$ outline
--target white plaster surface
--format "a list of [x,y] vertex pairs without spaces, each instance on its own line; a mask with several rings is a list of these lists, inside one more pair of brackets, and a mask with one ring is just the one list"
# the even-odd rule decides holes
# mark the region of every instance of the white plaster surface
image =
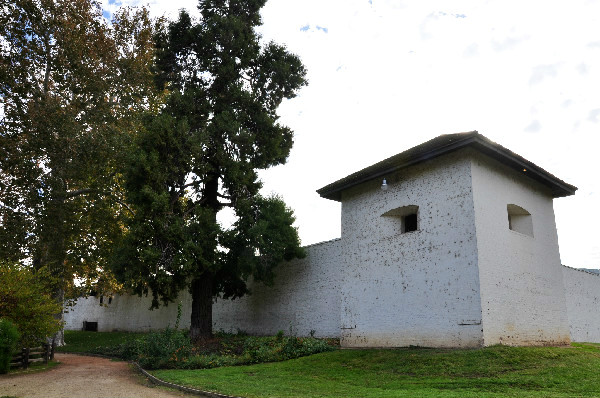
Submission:
[[566,302],[570,329],[571,340],[575,342],[589,342],[600,343],[600,275],[586,272],[567,267],[562,268],[564,278]]
[[[341,302],[341,344],[348,347],[425,346],[452,347],[480,346],[482,342],[481,309],[479,295],[476,242],[469,160],[456,155],[447,155],[386,177],[388,182],[388,191],[380,190],[381,180],[367,182],[342,193],[342,236],[345,263]],[[383,216],[398,208],[413,205],[418,206],[418,231],[401,234],[400,217]]]
[[[320,337],[339,337],[340,282],[341,243],[338,239],[306,247],[307,258],[283,263],[277,268],[275,282],[271,288],[262,284],[250,284],[252,294],[243,298],[234,300],[217,300],[213,307],[213,330],[222,330],[230,332],[241,330],[254,334],[273,334],[282,329],[287,334],[290,330],[299,335],[308,335],[314,330],[314,335]],[[124,330],[129,331],[148,331],[176,325],[177,303],[172,303],[165,307],[150,311],[151,297],[125,296],[116,295],[110,305],[104,297],[104,304],[100,305],[98,297],[81,298],[74,309],[65,314],[66,330],[81,330],[85,321],[98,323],[98,331]],[[187,291],[182,291],[179,300],[182,304],[181,327],[188,328],[190,323],[191,297]]]
[[[474,197],[482,312],[484,345],[502,344],[515,345],[567,344],[569,340],[569,330],[563,284],[563,277],[551,194],[547,188],[493,160],[473,151],[472,172]],[[509,229],[507,204],[515,204],[530,212],[533,226],[533,237]]]
[[[98,331],[149,331],[175,325],[177,313],[177,303],[172,303],[159,309],[149,310],[151,303],[151,297],[143,297],[124,295],[115,295],[109,305],[106,296],[101,306],[99,297],[79,298],[74,308],[65,313],[65,330],[81,330],[84,322],[98,322]],[[179,300],[182,304],[182,310],[181,327],[189,327],[191,308],[191,296],[183,291]]]
[[[240,330],[253,334],[273,334],[280,330],[297,334],[340,338],[344,347],[393,347],[413,345],[439,347],[472,347],[497,344],[518,345],[567,344],[570,340],[600,342],[600,277],[561,266],[551,193],[546,187],[472,149],[462,149],[350,188],[342,192],[342,238],[307,247],[307,258],[280,265],[273,286],[250,284],[252,295],[232,301],[218,299],[213,306],[213,329],[234,332]],[[145,331],[175,324],[177,303],[149,312],[150,298],[117,295],[109,305],[106,297],[102,306],[95,297],[79,300],[74,311],[65,314],[66,329],[81,329],[84,321],[97,322],[100,331],[118,330]],[[528,212],[527,225],[514,224],[522,233],[509,229],[508,205],[519,206]],[[417,209],[418,231],[402,233],[401,218]],[[181,292],[182,327],[189,327],[191,300],[188,292]],[[388,191],[380,190],[382,177],[387,179]]]
[[281,329],[287,334],[290,328],[295,335],[306,336],[313,330],[316,337],[339,337],[340,312],[341,262],[341,239],[334,240],[306,247],[307,257],[282,264],[277,268],[277,276],[272,287],[257,284],[251,285],[252,295],[234,300],[218,300],[213,307],[213,315],[214,329],[234,332],[240,329],[251,334],[275,334]]

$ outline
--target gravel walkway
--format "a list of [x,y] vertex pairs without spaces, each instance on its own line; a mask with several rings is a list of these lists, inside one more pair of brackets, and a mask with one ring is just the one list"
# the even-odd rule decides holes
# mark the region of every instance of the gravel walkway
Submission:
[[156,387],[154,388],[148,386],[146,379],[133,370],[128,363],[101,358],[67,354],[56,354],[55,359],[61,363],[51,370],[28,374],[14,375],[0,375],[0,396],[11,396],[33,398],[155,398],[190,397],[190,395],[179,392]]

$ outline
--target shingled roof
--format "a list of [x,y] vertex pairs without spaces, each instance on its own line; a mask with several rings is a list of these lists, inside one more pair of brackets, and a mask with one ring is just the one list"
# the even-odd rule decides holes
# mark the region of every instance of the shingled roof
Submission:
[[460,149],[470,147],[496,160],[520,173],[549,187],[554,198],[573,195],[578,188],[563,181],[531,162],[502,146],[490,140],[476,131],[442,135],[377,163],[330,184],[318,190],[320,196],[332,200],[341,201],[341,192],[363,182],[377,178],[381,178],[408,167]]

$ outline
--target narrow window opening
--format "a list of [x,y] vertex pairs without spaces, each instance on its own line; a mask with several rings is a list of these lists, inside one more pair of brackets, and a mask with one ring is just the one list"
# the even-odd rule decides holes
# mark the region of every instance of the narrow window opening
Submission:
[[527,235],[533,237],[533,228],[532,217],[530,213],[526,210],[518,205],[512,204],[507,204],[508,221],[508,225],[510,230]]
[[88,331],[97,332],[98,330],[98,322],[92,322],[84,321],[83,324],[83,331]]
[[108,304],[111,304],[112,302],[112,297],[109,297]]
[[417,214],[410,214],[403,217],[403,225],[404,227],[402,232],[407,233],[405,232],[410,232],[418,230],[417,225]]
[[418,231],[418,206],[414,205],[409,205],[387,211],[387,212],[381,215],[384,217],[390,217],[395,220],[396,225],[395,230],[401,233],[406,233],[416,231]]
[[100,299],[100,304],[103,304],[103,296],[101,296]]

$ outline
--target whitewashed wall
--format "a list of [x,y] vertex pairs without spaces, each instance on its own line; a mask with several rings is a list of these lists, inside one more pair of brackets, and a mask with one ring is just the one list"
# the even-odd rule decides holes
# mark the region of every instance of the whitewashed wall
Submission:
[[600,343],[600,275],[594,274],[579,270],[567,267],[562,267],[563,274],[568,318],[569,320],[571,340],[575,342],[591,342]]
[[[571,340],[600,342],[600,277],[561,266],[551,195],[547,188],[470,149],[463,149],[387,176],[388,191],[381,191],[379,178],[342,192],[342,238],[307,247],[307,258],[280,265],[273,287],[252,284],[253,294],[238,300],[217,300],[213,307],[213,329],[233,332],[240,330],[253,334],[273,334],[280,330],[306,336],[313,331],[316,336],[339,337],[345,347],[425,346],[446,347],[468,347],[497,344],[519,345],[564,344]],[[97,322],[101,331],[117,330],[144,331],[175,325],[176,303],[149,312],[150,298],[116,296],[109,305],[106,297],[102,307],[97,298],[80,299],[75,309],[65,315],[66,329],[81,329],[84,321]],[[509,230],[507,204],[516,204],[532,213],[533,237]],[[381,215],[403,206],[418,206],[418,231],[402,234],[400,218]],[[183,312],[181,327],[188,327],[192,301],[185,291],[181,297]]]
[[341,239],[334,240],[306,247],[307,258],[280,265],[277,271],[277,277],[272,288],[257,284],[251,287],[253,294],[236,300],[218,300],[213,307],[214,330],[221,330],[235,332],[238,328],[252,334],[275,334],[281,329],[287,334],[290,328],[295,334],[303,336],[309,335],[312,330],[317,337],[340,337],[340,300],[342,253]]
[[[177,310],[177,304],[172,303],[165,307],[153,310],[149,310],[151,303],[151,297],[123,296],[116,295],[112,298],[112,302],[108,305],[108,298],[104,296],[104,302],[101,306],[99,297],[79,298],[74,308],[68,309],[65,315],[65,330],[81,330],[84,322],[98,322],[98,331],[147,331],[175,325]],[[191,308],[189,294],[182,294],[180,300],[183,304],[182,309],[183,313],[181,321],[181,327],[189,327]]]
[[[563,273],[560,259],[551,193],[547,188],[493,160],[473,151],[472,174],[474,196],[483,325],[484,344],[530,345],[565,344],[569,342],[569,332],[563,283]],[[509,230],[507,204],[515,204],[529,211],[533,222],[533,237]]]
[[[282,329],[287,333],[291,330],[298,335],[307,335],[314,329],[315,336],[338,337],[340,320],[340,290],[341,241],[339,239],[306,247],[307,258],[282,264],[277,268],[275,283],[271,288],[260,284],[251,284],[252,295],[236,300],[218,300],[213,306],[213,330],[235,331],[241,330],[254,334],[273,334]],[[147,297],[127,296],[115,296],[108,305],[108,298],[104,297],[104,305],[100,305],[98,297],[79,299],[76,306],[65,315],[66,330],[81,330],[84,321],[98,322],[99,331],[125,330],[130,331],[145,331],[163,328],[169,325],[174,326],[177,312],[177,303],[150,311],[151,298]],[[190,327],[191,298],[188,292],[182,292],[179,300],[182,304],[181,327]]]
[[[381,180],[364,183],[342,193],[342,237],[345,255],[344,276],[341,301],[342,345],[349,347],[421,346],[454,347],[478,346],[482,344],[481,312],[477,263],[477,248],[469,160],[457,154],[451,154],[402,170],[400,174],[387,176],[388,191],[380,190]],[[418,231],[401,234],[399,220],[381,215],[391,210],[408,205],[418,205]]]

